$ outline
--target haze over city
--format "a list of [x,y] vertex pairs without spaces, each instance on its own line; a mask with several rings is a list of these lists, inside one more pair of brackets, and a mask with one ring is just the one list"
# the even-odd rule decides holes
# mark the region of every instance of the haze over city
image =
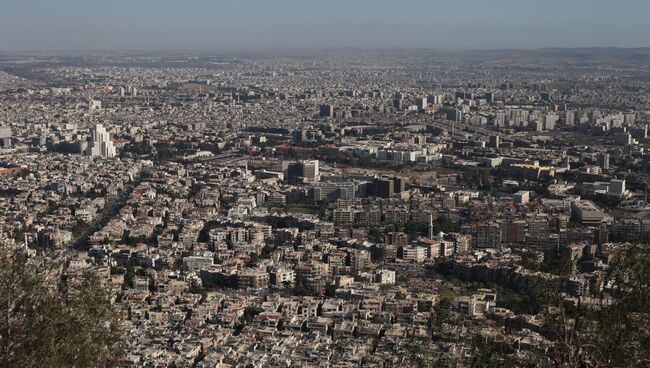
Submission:
[[92,50],[105,49],[256,50],[353,47],[358,48],[422,48],[457,49],[575,47],[649,47],[650,23],[646,20],[650,10],[650,3],[642,0],[607,1],[603,0],[537,1],[529,0],[467,1],[389,0],[326,1],[279,0],[275,1],[214,1],[200,0],[178,1],[165,0],[155,1],[36,0],[32,1],[5,1],[0,12],[0,50]]

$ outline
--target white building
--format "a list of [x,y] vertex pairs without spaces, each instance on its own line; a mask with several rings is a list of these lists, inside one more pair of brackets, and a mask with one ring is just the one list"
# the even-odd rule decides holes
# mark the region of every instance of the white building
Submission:
[[303,181],[306,183],[311,183],[319,181],[320,177],[319,170],[319,160],[303,160],[301,162],[303,174]]
[[377,282],[378,282],[385,285],[390,285],[395,284],[395,281],[396,275],[395,271],[383,269],[377,272],[376,277]]
[[212,255],[209,251],[203,256],[189,256],[183,258],[183,269],[187,271],[192,271],[208,269],[210,267],[214,265],[214,260]]
[[110,134],[106,130],[101,124],[96,124],[94,128],[91,131],[91,139],[86,150],[86,154],[90,156],[100,156],[108,158],[112,158],[116,156],[116,149],[113,143],[110,138]]
[[425,248],[417,246],[406,246],[402,248],[402,254],[403,254],[402,258],[407,261],[411,261],[419,263],[424,261],[427,257],[427,253]]
[[530,192],[528,191],[517,191],[513,196],[513,200],[516,204],[520,204],[523,205],[529,202],[530,198]]
[[91,110],[100,109],[102,108],[102,104],[100,100],[90,100],[89,103],[89,109]]

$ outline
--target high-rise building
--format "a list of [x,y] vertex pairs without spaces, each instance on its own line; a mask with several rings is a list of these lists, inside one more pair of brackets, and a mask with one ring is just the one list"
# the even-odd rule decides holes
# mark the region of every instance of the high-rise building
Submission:
[[320,116],[323,117],[333,117],[334,115],[334,106],[325,104],[320,106]]
[[558,119],[558,116],[554,114],[546,114],[544,117],[543,126],[544,124],[544,129],[549,130],[554,130],[555,128],[556,123]]
[[297,180],[302,174],[302,166],[299,162],[291,161],[282,161],[282,169],[284,180],[290,182]]
[[282,169],[284,180],[288,182],[299,182],[312,183],[320,181],[319,164],[319,160],[301,160],[299,161],[282,161]]
[[607,170],[610,168],[610,154],[608,153],[602,153],[598,155],[598,164],[602,169]]
[[565,117],[564,122],[565,126],[571,127],[575,125],[576,119],[576,111],[574,110],[569,110],[565,111]]
[[498,149],[500,145],[500,136],[498,135],[491,135],[489,138],[489,146],[493,148],[497,148]]
[[297,141],[298,142],[305,142],[308,140],[309,136],[309,132],[308,130],[303,128],[304,129],[295,130],[293,133],[293,139]]
[[460,109],[452,108],[447,110],[446,115],[446,119],[452,121],[458,122],[462,120],[463,113]]
[[427,98],[417,98],[416,103],[418,110],[422,111],[426,109],[428,103]]
[[394,193],[395,193],[394,188],[394,182],[392,178],[375,178],[373,182],[373,194],[378,197],[388,198],[393,197]]
[[101,124],[96,124],[94,128],[91,129],[91,136],[86,150],[86,154],[90,156],[103,156],[101,157],[111,158],[116,156],[116,149],[113,143],[110,138],[110,134],[106,130]]
[[304,160],[301,161],[303,181],[307,183],[311,183],[319,181],[319,160]]
[[432,95],[428,96],[428,103],[435,105],[439,105],[443,104],[444,100],[444,95]]
[[629,125],[633,125],[636,121],[636,113],[632,112],[628,113],[625,113],[624,116],[624,123]]
[[394,193],[400,193],[405,191],[406,189],[406,183],[404,178],[402,177],[396,176],[392,178],[393,182]]

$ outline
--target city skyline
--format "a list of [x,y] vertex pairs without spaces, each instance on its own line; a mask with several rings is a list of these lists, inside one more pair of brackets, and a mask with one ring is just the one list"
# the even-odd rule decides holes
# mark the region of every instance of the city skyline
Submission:
[[637,0],[513,0],[445,2],[432,0],[236,0],[131,0],[6,1],[0,9],[0,342],[0,367],[371,368],[400,367],[495,367],[586,368],[650,366],[650,40],[650,3]]

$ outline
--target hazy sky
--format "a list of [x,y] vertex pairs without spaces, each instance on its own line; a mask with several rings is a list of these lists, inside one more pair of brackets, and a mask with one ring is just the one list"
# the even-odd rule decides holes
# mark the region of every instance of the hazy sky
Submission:
[[401,0],[100,0],[0,0],[0,50],[68,49],[173,49],[252,50],[346,47],[391,48],[452,48],[459,49],[617,46],[622,47],[650,46],[650,0]]

